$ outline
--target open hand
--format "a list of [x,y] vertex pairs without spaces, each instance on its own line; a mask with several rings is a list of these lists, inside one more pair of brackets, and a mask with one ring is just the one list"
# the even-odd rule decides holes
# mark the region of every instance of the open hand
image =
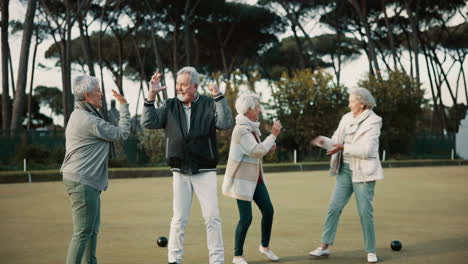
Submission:
[[127,104],[127,102],[125,98],[119,93],[116,90],[112,89],[112,91],[113,95],[120,104]]
[[218,86],[214,83],[210,83],[208,86],[208,90],[209,90],[212,96],[216,96],[219,95],[220,92]]
[[161,87],[160,84],[160,80],[162,76],[163,75],[158,72],[155,72],[155,73],[151,78],[149,85],[149,89],[148,98],[149,101],[153,101],[155,98],[158,92],[166,89],[166,86]]

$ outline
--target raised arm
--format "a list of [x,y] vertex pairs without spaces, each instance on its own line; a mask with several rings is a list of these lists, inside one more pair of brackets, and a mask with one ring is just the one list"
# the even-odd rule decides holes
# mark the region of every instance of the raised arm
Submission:
[[112,90],[114,96],[120,104],[119,107],[120,117],[118,126],[115,126],[99,117],[93,128],[92,133],[97,137],[107,141],[116,141],[123,140],[127,139],[130,133],[131,123],[130,118],[129,105],[124,97],[114,90]]
[[240,137],[240,145],[244,153],[250,157],[259,159],[264,157],[271,150],[274,145],[275,147],[275,141],[277,137],[280,133],[282,128],[280,121],[275,121],[272,128],[272,133],[262,142],[258,144],[253,135],[254,134],[244,132]]
[[154,105],[155,99],[158,92],[166,89],[166,86],[160,87],[160,80],[162,75],[160,73],[156,72],[152,77],[150,81],[149,87],[148,96],[145,100],[142,115],[141,123],[144,128],[157,129],[164,128],[166,121],[166,109],[165,104],[158,108],[155,108]]
[[226,98],[223,94],[220,93],[218,88],[216,84],[209,84],[208,88],[212,95],[215,101],[215,110],[216,128],[220,130],[225,130],[229,129],[233,127],[233,118],[232,113]]

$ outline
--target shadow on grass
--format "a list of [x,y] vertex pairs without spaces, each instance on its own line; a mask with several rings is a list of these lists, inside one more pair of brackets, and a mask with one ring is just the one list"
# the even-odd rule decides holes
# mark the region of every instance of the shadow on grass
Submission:
[[[386,248],[378,248],[377,251],[379,263],[388,262],[400,263],[402,259],[406,264],[407,262],[403,259],[411,258],[414,263],[422,263],[425,261],[418,262],[417,257],[438,256],[436,255],[458,252],[468,252],[468,236],[463,237],[459,237],[413,243],[403,241],[403,249],[400,251],[392,251],[389,246]],[[317,258],[309,256],[306,254],[298,256],[280,256],[281,258],[280,263],[307,263],[330,264],[335,264],[366,263],[366,254],[361,248],[360,250],[342,251],[333,251],[329,258]],[[262,261],[249,261],[250,264],[260,264],[273,263],[266,260]]]

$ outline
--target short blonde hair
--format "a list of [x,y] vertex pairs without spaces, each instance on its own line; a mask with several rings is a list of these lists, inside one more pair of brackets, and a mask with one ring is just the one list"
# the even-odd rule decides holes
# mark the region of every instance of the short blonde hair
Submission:
[[354,96],[358,102],[359,102],[366,106],[366,108],[371,110],[372,109],[376,106],[376,102],[375,99],[369,91],[365,88],[353,88],[355,89],[351,89],[349,94]]
[[256,94],[248,93],[250,94],[246,94],[242,95],[236,100],[235,107],[238,113],[239,114],[243,114],[247,113],[249,109],[254,109],[259,103],[259,98]]

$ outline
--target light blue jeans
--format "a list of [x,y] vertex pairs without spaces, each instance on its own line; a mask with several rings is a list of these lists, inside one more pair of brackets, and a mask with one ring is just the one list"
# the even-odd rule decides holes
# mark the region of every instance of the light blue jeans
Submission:
[[80,183],[64,180],[65,189],[69,195],[71,204],[73,223],[73,234],[69,246],[67,255],[66,264],[97,264],[96,253],[97,239],[100,223],[100,191],[86,185]]
[[324,226],[322,237],[322,243],[332,245],[334,241],[340,216],[344,207],[348,202],[353,192],[355,193],[356,201],[363,233],[365,250],[369,253],[375,253],[375,236],[373,212],[373,206],[372,204],[374,195],[375,181],[370,182],[356,183],[352,183],[352,172],[348,164],[342,162],[342,165],[336,179],[336,183],[330,202],[327,215]]

